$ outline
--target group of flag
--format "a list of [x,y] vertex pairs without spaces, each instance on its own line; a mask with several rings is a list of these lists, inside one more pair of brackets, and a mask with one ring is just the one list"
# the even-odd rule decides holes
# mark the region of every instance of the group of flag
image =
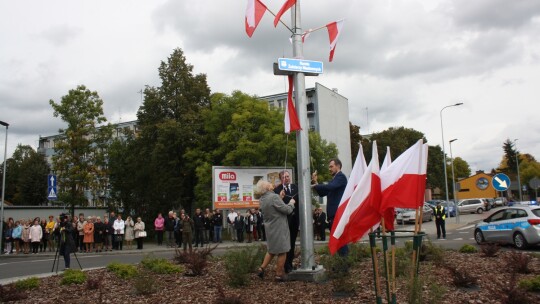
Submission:
[[373,142],[372,153],[372,158],[368,166],[366,163],[361,145],[355,163],[334,219],[329,242],[330,253],[334,254],[338,249],[349,243],[358,241],[371,229],[377,228],[384,221],[384,228],[388,231],[394,230],[394,208],[410,208],[415,209],[423,205],[426,181],[428,146],[420,140],[392,162],[389,147],[383,163],[380,167],[376,142]]
[[[259,23],[268,9],[260,0],[248,0],[247,4],[245,20],[245,27],[247,35],[251,38]],[[344,20],[328,23],[326,26],[328,32],[330,43],[330,49],[329,62],[332,62],[338,38],[343,28]],[[296,0],[286,0],[274,18],[274,27],[276,27],[284,13],[296,4]],[[302,41],[303,43],[311,31],[311,30],[302,34]]]

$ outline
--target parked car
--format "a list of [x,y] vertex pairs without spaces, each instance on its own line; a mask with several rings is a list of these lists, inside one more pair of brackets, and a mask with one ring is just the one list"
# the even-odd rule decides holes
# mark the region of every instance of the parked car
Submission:
[[496,198],[495,198],[494,202],[495,206],[504,206],[508,205],[508,202],[506,198],[504,197],[498,197]]
[[471,199],[465,199],[461,200],[457,203],[457,207],[460,214],[469,213],[476,213],[480,214],[487,210],[486,209],[486,202],[482,199],[478,198],[475,198]]
[[454,202],[449,201],[447,202],[445,201],[440,204],[444,207],[445,207],[450,218],[451,217],[455,217],[456,215],[456,206]]
[[517,249],[524,249],[531,245],[540,244],[540,207],[536,206],[514,206],[505,208],[496,212],[475,226],[474,235],[475,240],[479,244],[486,242],[513,243]]
[[[414,223],[415,221],[415,209],[401,208],[396,208],[397,216],[396,215],[396,220],[398,224],[403,224],[407,222],[411,222]],[[423,222],[428,221],[432,221],[433,219],[433,211],[429,204],[425,203],[424,202],[423,211],[423,215],[422,220]]]

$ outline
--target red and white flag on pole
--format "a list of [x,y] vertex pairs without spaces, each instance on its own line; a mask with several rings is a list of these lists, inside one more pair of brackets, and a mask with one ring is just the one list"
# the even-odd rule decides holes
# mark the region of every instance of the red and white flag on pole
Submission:
[[376,144],[374,140],[372,157],[371,161],[356,187],[342,213],[336,213],[329,242],[329,247],[331,254],[334,254],[338,249],[347,244],[359,240],[371,228],[380,221],[379,206],[381,198],[381,185],[379,175],[379,163]]
[[263,16],[267,9],[267,8],[263,3],[258,0],[248,0],[247,5],[246,11],[245,24],[246,32],[249,37],[252,37],[253,34]]
[[326,25],[328,31],[330,43],[330,49],[329,62],[332,62],[336,45],[344,24],[344,20],[340,20],[340,21],[330,23]]
[[285,108],[285,115],[284,119],[285,129],[285,133],[289,134],[292,131],[301,130],[301,128],[297,114],[295,108],[293,101],[292,95],[293,91],[293,75],[288,75],[289,86],[287,102],[287,106]]
[[286,0],[286,1],[283,5],[279,11],[276,15],[274,21],[274,27],[276,27],[282,15],[289,9],[294,5],[296,4],[296,0]]
[[[391,164],[384,172],[381,172],[381,184],[382,198],[380,208],[380,212],[384,215],[388,208],[410,208],[415,209],[423,205],[426,181],[427,161],[427,143],[425,146],[422,140],[420,140],[404,152],[395,160]],[[386,226],[388,230],[393,230],[393,219],[389,228],[390,222]]]

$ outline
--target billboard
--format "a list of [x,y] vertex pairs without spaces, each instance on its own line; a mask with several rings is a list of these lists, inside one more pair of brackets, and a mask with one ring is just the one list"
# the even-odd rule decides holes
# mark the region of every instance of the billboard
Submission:
[[[231,209],[229,208],[241,209],[255,208],[260,206],[258,200],[254,198],[254,192],[257,182],[262,179],[270,182],[277,186],[280,182],[279,176],[279,172],[283,171],[284,167],[235,167],[213,166],[212,169],[213,193],[213,209]],[[285,169],[290,173],[291,177],[295,175],[292,168]]]

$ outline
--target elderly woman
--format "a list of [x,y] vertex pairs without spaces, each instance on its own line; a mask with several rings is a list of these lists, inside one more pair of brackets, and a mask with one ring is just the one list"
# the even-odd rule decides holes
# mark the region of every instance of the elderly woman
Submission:
[[83,242],[85,244],[85,248],[87,253],[92,252],[92,248],[94,241],[94,229],[93,218],[89,216],[87,220],[84,225],[83,230],[84,235]]
[[276,273],[275,281],[285,281],[284,266],[287,252],[290,250],[290,236],[287,219],[287,215],[293,213],[295,200],[291,199],[288,205],[282,201],[283,196],[276,194],[272,191],[274,186],[270,183],[261,179],[257,184],[255,194],[260,195],[260,208],[265,216],[264,223],[267,240],[267,252],[263,262],[258,271],[258,276],[263,279],[265,269],[274,257],[277,256]]

